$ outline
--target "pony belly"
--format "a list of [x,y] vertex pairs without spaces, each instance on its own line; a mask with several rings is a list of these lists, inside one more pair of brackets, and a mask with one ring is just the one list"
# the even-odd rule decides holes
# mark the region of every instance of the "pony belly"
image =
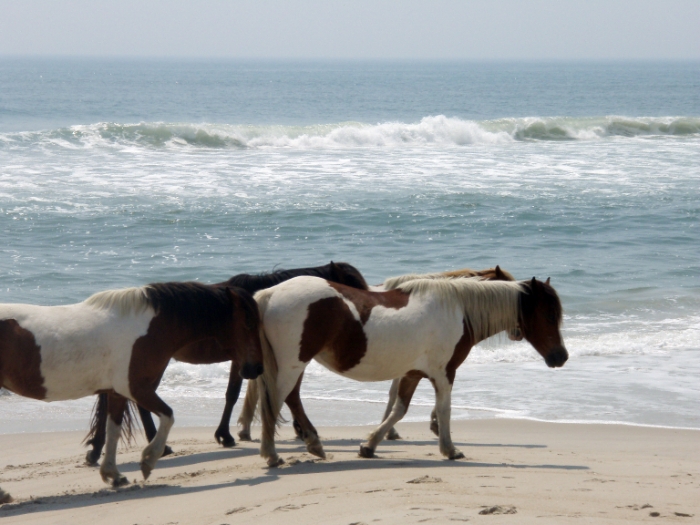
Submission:
[[372,356],[369,350],[359,363],[350,369],[344,370],[340,370],[337,366],[336,358],[332,351],[324,350],[315,357],[315,360],[330,370],[343,376],[357,381],[366,382],[384,381],[391,380],[402,377],[409,371],[418,369],[421,370],[427,368],[423,359],[415,359],[411,356],[404,355],[399,358],[387,356],[388,357],[374,355]]

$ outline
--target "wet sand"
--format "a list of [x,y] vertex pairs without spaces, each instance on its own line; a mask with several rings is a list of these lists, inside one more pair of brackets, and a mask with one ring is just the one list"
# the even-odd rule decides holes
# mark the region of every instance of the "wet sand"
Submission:
[[[356,451],[371,427],[332,427],[319,429],[329,458],[325,462],[307,454],[303,445],[293,439],[291,426],[282,427],[277,448],[287,463],[279,469],[268,469],[258,454],[259,443],[238,443],[234,449],[223,449],[213,441],[213,428],[173,428],[170,443],[176,454],[162,459],[146,483],[137,467],[143,440],[117,454],[120,468],[133,484],[117,490],[106,487],[96,468],[83,465],[85,450],[80,444],[83,434],[75,432],[0,435],[0,487],[13,495],[16,502],[0,506],[0,523],[138,524],[143,525],[265,523],[308,524],[502,523],[700,523],[700,431],[608,425],[553,424],[518,420],[481,420],[453,422],[453,439],[467,459],[453,462],[440,457],[436,440],[424,422],[398,425],[403,440],[381,443],[375,459],[360,459]],[[254,437],[259,437],[259,427],[254,427]]]

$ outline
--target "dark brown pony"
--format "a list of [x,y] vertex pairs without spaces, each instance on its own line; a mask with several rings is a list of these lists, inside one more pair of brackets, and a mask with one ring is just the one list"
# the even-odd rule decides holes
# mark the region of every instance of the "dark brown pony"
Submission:
[[[127,483],[116,467],[116,451],[127,401],[132,400],[160,417],[160,424],[156,434],[143,451],[140,465],[144,478],[148,478],[157,461],[161,457],[169,431],[174,421],[172,409],[157,395],[156,390],[170,359],[179,353],[202,355],[215,350],[242,364],[240,374],[251,380],[263,372],[260,339],[260,318],[257,305],[249,293],[239,288],[209,286],[198,283],[157,283],[141,287],[101,292],[78,304],[62,306],[41,306],[18,304],[0,305],[0,386],[22,396],[48,401],[75,399],[98,393],[107,394],[107,452],[100,470],[103,480],[117,486]],[[9,495],[0,491],[3,501],[9,501]]]
[[[239,274],[226,281],[212,285],[216,288],[236,287],[241,288],[252,294],[258,291],[275,285],[297,276],[306,275],[319,277],[355,288],[367,290],[368,286],[361,273],[353,266],[347,263],[332,261],[328,264],[317,267],[279,270],[270,273],[252,274]],[[230,419],[235,404],[238,399],[242,385],[240,373],[241,360],[234,359],[231,363],[230,376],[225,398],[225,406],[220,423],[215,433],[216,440],[225,447],[235,446],[235,441],[230,432]],[[87,464],[96,464],[100,457],[105,441],[107,417],[107,394],[100,394],[95,408],[90,432],[86,440],[93,448],[87,452],[86,459]],[[212,364],[231,360],[231,356],[214,347],[205,352],[198,348],[183,348],[172,357],[180,361],[192,364]],[[156,433],[156,428],[149,411],[139,405],[138,409],[148,441],[152,440]],[[172,453],[171,447],[165,446],[164,456]]]

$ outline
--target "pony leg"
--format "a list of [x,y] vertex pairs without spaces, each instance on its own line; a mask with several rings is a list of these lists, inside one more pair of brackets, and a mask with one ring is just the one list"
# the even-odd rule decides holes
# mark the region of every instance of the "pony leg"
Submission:
[[451,439],[450,423],[451,409],[451,394],[452,386],[447,377],[433,378],[433,383],[436,393],[436,407],[437,419],[439,427],[439,448],[441,453],[446,457],[451,460],[461,459],[465,457],[463,453],[456,449]]
[[92,466],[97,464],[102,453],[102,450],[105,444],[108,413],[108,394],[104,393],[98,395],[98,398],[90,431],[91,438],[85,443],[93,448],[86,453],[86,464]]
[[4,491],[0,488],[0,505],[8,503],[12,503],[13,499],[10,494]]
[[295,428],[299,436],[303,439],[306,444],[307,450],[311,454],[326,460],[326,455],[316,429],[306,415],[300,396],[300,389],[303,376],[303,372],[293,389],[287,397],[285,401],[293,415]]
[[437,408],[434,408],[431,413],[431,415],[430,430],[437,436],[439,436],[439,425],[437,417]]
[[[300,440],[305,441],[304,435],[305,427],[302,427],[302,424],[298,421],[296,412],[295,414],[296,407],[293,409],[291,405],[289,404],[289,400],[285,400],[285,402],[288,406],[293,416],[293,427],[295,431],[296,438]],[[300,386],[301,382],[303,379],[303,372],[302,375],[299,379],[295,388],[297,390],[297,394],[299,394]],[[302,419],[306,417],[305,412],[302,405],[300,407],[300,411],[302,415]],[[313,427],[307,417],[308,424],[313,428]],[[292,396],[294,393],[294,389],[289,395]],[[300,396],[296,396],[299,397],[299,406],[301,403]]]
[[[384,421],[390,416],[393,407],[397,398],[400,379],[394,379],[392,382],[389,393],[389,398],[385,412],[382,421]],[[396,429],[392,427],[387,434],[386,439],[391,440],[397,440],[401,438]]]
[[252,422],[255,416],[256,408],[258,403],[259,395],[258,382],[255,380],[248,381],[246,394],[241,412],[238,419],[238,424],[242,427],[238,434],[240,441],[252,441],[252,439],[250,431]]
[[120,395],[115,393],[108,394],[107,407],[108,416],[106,423],[106,445],[105,456],[100,469],[100,473],[102,478],[105,483],[111,483],[114,488],[130,483],[126,477],[122,476],[118,470],[116,464],[116,452],[121,433],[121,429],[125,408],[126,410],[127,399]]
[[230,372],[229,381],[226,393],[225,406],[220,423],[215,433],[215,438],[218,443],[225,447],[231,447],[235,446],[235,441],[230,432],[230,421],[233,409],[239,397],[242,384],[242,379],[239,373],[240,368],[232,361]]
[[146,409],[155,414],[159,417],[160,423],[154,439],[143,449],[140,466],[144,479],[148,479],[159,458],[162,457],[169,432],[174,423],[173,411],[153,390],[147,391],[143,389],[137,393],[134,393],[135,401]]
[[373,432],[369,436],[367,442],[361,445],[359,455],[365,458],[370,458],[374,457],[374,452],[377,446],[383,439],[386,434],[397,422],[401,420],[407,411],[409,405],[414,392],[422,376],[418,374],[409,374],[400,379],[397,391],[397,397],[392,410],[388,418]]
[[[140,418],[141,419],[148,442],[151,442],[154,438],[157,432],[157,430],[150,411],[147,410],[139,405],[137,405]],[[172,448],[166,445],[164,449],[163,456],[171,455],[173,452]]]

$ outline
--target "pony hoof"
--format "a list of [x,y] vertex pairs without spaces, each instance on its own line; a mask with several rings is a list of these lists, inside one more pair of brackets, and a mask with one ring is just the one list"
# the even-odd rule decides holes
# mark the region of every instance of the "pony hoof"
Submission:
[[454,450],[448,457],[449,460],[453,460],[464,459],[465,455],[461,452],[457,450]]
[[86,455],[85,464],[89,466],[97,466],[98,464],[99,459],[99,455],[94,452],[96,451],[92,450],[89,450]]
[[433,433],[435,435],[439,437],[439,426],[437,421],[433,420],[430,425],[430,429]]
[[230,435],[223,437],[220,442],[221,445],[225,448],[230,448],[235,447],[236,443],[234,438]]
[[393,427],[388,433],[386,437],[387,440],[397,440],[402,439],[400,435],[398,433]]
[[140,468],[144,478],[146,480],[148,479],[153,469],[153,467],[149,465],[144,461],[143,460],[140,464]]
[[230,448],[235,446],[235,440],[229,432],[219,432],[218,429],[215,435],[216,441],[221,445],[226,448]]
[[364,445],[361,445],[360,449],[359,456],[363,458],[373,458],[375,457],[374,450]]
[[0,490],[0,505],[13,502],[14,501],[10,494]]
[[129,484],[129,482],[127,478],[123,476],[119,476],[115,477],[112,483],[112,487],[114,488],[118,488]]
[[247,431],[240,431],[238,432],[239,440],[241,441],[245,441],[249,442],[253,440],[252,439],[251,434]]
[[309,453],[322,459],[326,459],[326,455],[324,450],[321,444],[319,443],[315,443],[311,445],[307,445],[307,450]]
[[272,457],[267,460],[268,467],[272,468],[276,468],[280,466],[286,462],[282,458],[278,456],[276,457]]
[[164,457],[173,454],[173,452],[172,448],[166,445],[164,449],[164,451],[161,457]]

